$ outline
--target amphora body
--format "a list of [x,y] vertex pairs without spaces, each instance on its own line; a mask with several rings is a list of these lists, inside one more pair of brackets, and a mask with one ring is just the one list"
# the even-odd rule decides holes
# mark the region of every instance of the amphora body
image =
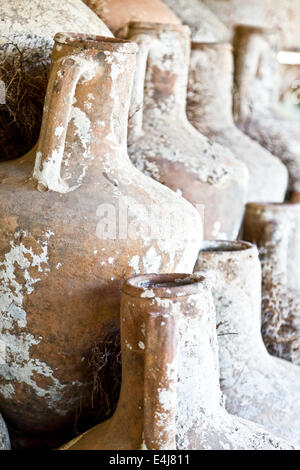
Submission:
[[284,200],[288,182],[288,176],[286,168],[282,162],[240,130],[235,125],[232,112],[233,102],[232,96],[233,92],[233,58],[231,45],[227,43],[194,43],[192,45],[187,101],[187,112],[188,118],[198,131],[214,141],[231,150],[235,156],[247,166],[249,172],[248,201],[275,202],[280,202]]
[[212,143],[202,135],[188,122],[185,109],[190,47],[190,35],[187,27],[135,23],[130,26],[128,37],[139,44],[139,49],[129,121],[129,154],[136,167],[151,177],[167,186],[185,198],[195,206],[203,216],[205,236],[210,239],[237,237],[247,195],[248,173],[245,165],[236,159],[228,149]]
[[[0,167],[0,270],[0,335],[2,358],[0,369],[0,409],[9,426],[16,431],[38,436],[73,431],[75,419],[84,418],[91,407],[92,374],[88,366],[89,355],[95,346],[103,344],[107,335],[115,334],[119,328],[120,283],[123,279],[140,272],[161,272],[192,271],[202,237],[201,217],[190,204],[169,190],[143,175],[132,165],[127,154],[127,125],[131,86],[134,71],[136,44],[107,38],[72,34],[58,34],[56,37],[41,133],[37,147],[16,162],[3,162]],[[186,215],[186,231],[174,230],[170,239],[164,239],[160,231],[161,216],[157,207],[174,207],[179,217]]]
[[120,400],[114,416],[106,422],[101,424],[64,446],[64,450],[136,450],[145,449],[152,450],[223,449],[289,449],[294,446],[274,436],[263,428],[254,424],[228,414],[222,404],[222,396],[219,385],[219,374],[217,340],[215,324],[215,312],[210,288],[202,276],[188,276],[184,274],[138,276],[129,280],[124,284],[121,305],[122,369],[123,376]]
[[212,277],[213,286],[212,290],[217,313],[217,328],[219,348],[220,370],[220,378],[221,388],[226,398],[226,409],[231,413],[263,425],[272,432],[299,445],[300,441],[300,428],[299,424],[300,408],[300,375],[298,367],[286,361],[269,355],[263,342],[260,330],[261,326],[261,268],[257,249],[254,245],[244,242],[220,242],[205,242],[197,261],[195,271]]
[[243,26],[239,26],[236,31],[234,42],[235,64],[235,95],[234,105],[235,119],[239,127],[247,134],[266,148],[274,155],[278,156],[287,167],[289,174],[289,185],[295,199],[299,198],[300,188],[300,140],[299,135],[300,123],[287,118],[280,110],[278,105],[280,80],[277,57],[280,43],[280,35],[272,30]]

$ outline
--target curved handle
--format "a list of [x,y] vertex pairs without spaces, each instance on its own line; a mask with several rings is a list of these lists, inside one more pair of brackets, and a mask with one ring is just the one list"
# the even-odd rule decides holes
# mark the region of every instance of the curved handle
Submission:
[[39,190],[50,190],[62,193],[68,192],[75,188],[70,188],[61,178],[60,174],[69,119],[71,114],[72,104],[78,82],[84,72],[91,68],[90,62],[77,56],[70,56],[59,60],[55,63],[50,75],[46,96],[41,130],[37,150],[33,178],[37,180]]
[[178,363],[177,359],[178,343],[178,335],[177,320],[171,315],[166,318],[160,315],[156,316],[152,314],[148,318],[146,322],[146,341],[144,371],[144,439],[145,445],[148,450],[176,450],[176,411],[177,393],[176,389],[178,373]]
[[234,115],[235,119],[240,121],[246,125],[250,118],[251,120],[252,109],[251,93],[253,87],[252,84],[259,72],[261,50],[259,40],[255,37],[248,37],[247,42],[242,50],[238,54],[235,63],[235,85],[234,96],[235,100],[234,107]]
[[138,44],[138,51],[136,57],[136,66],[133,86],[132,89],[131,99],[129,112],[128,131],[128,140],[134,139],[141,134],[143,125],[143,112],[144,92],[144,88],[148,55],[153,42],[153,38],[145,33],[133,33],[131,36],[129,33],[128,39]]

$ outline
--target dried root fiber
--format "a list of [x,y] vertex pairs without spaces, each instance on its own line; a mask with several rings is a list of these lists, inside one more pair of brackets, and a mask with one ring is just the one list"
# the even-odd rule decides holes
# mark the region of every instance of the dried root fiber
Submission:
[[1,82],[0,127],[0,161],[19,158],[32,148],[38,139],[42,117],[43,107],[47,84],[51,50],[52,45],[50,41],[26,35],[26,42],[23,35],[9,37],[0,36],[0,78]]

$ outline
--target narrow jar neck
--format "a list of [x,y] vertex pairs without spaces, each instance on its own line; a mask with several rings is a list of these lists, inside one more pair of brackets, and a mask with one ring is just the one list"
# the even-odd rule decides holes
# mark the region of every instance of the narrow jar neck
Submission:
[[188,116],[192,123],[207,126],[211,128],[229,125],[233,125],[232,108],[233,70],[233,60],[231,46],[228,44],[200,44],[194,43],[192,46],[187,101],[187,110]]
[[136,46],[126,42],[107,38],[95,37],[88,39],[83,35],[71,35],[67,35],[64,43],[64,36],[59,34],[53,50],[50,76],[44,111],[42,128],[38,146],[37,156],[40,160],[35,168],[35,173],[38,177],[48,174],[60,173],[63,180],[75,187],[77,183],[97,182],[106,164],[117,165],[127,158],[126,148],[127,142],[127,127],[131,88],[134,72]]
[[120,319],[121,323],[122,365],[122,383],[117,412],[131,417],[131,422],[138,431],[143,447],[149,450],[166,449],[175,449],[176,428],[175,424],[176,408],[177,354],[176,346],[177,336],[177,319],[161,308],[159,304],[161,299],[157,298],[151,302],[146,298],[133,297],[129,294],[123,292],[122,297]]
[[234,39],[235,77],[235,100],[234,107],[239,119],[246,120],[254,110],[264,113],[278,101],[280,81],[279,72],[279,65],[277,59],[277,55],[279,48],[279,36],[259,28],[238,27]]
[[261,268],[257,249],[253,245],[242,242],[207,242],[199,254],[195,269],[203,274],[208,273],[212,278],[212,289],[217,315],[217,328],[221,374],[222,379],[230,383],[232,378],[236,375],[237,371],[242,371],[246,361],[266,352],[260,333],[261,323]]
[[[164,298],[154,295],[151,288],[145,290],[145,296],[141,298],[123,294],[121,313],[123,378],[119,410],[130,407],[130,413],[136,415],[141,404],[145,405],[145,397],[149,396],[149,390],[154,401],[158,390],[165,389],[157,398],[157,402],[161,402],[163,395],[168,395],[168,402],[174,404],[173,409],[177,407],[176,426],[174,417],[168,408],[161,410],[163,414],[168,415],[172,424],[171,433],[185,427],[188,419],[198,413],[200,422],[204,414],[213,414],[219,409],[221,398],[219,383],[218,350],[215,323],[215,310],[210,289],[206,284],[195,293],[187,292],[182,285],[181,293],[175,298]],[[152,381],[152,389],[146,379],[150,362],[153,370],[160,370],[161,376],[160,381]],[[135,400],[127,400],[131,385],[136,380],[140,381],[135,388]],[[133,364],[143,370],[143,372],[136,371]]]

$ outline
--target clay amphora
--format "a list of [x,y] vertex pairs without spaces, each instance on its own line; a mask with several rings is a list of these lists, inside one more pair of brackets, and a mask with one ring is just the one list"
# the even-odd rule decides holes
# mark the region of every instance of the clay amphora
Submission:
[[106,449],[131,450],[146,449],[150,450],[225,449],[256,449],[290,448],[290,445],[272,436],[264,429],[254,424],[229,415],[221,405],[222,399],[219,384],[219,377],[215,313],[211,291],[204,278],[200,276],[192,276],[171,274],[161,275],[139,276],[128,280],[124,285],[121,306],[122,372],[122,387],[118,407],[112,419],[99,425],[63,447],[71,450]]
[[210,9],[205,6],[201,0],[189,0],[188,2],[185,0],[164,0],[164,3],[168,5],[176,14],[183,24],[188,26],[191,30],[192,40],[194,42],[210,42],[225,41],[230,39],[231,33],[227,27],[214,15]]
[[128,26],[130,22],[147,22],[171,24],[180,24],[180,20],[176,16],[161,0],[94,0],[83,0],[108,26],[115,35],[119,37],[126,37],[128,30]]
[[35,144],[38,139],[42,117],[43,102],[45,97],[51,53],[53,46],[53,37],[57,32],[66,31],[112,36],[112,34],[102,21],[80,0],[53,0],[49,1],[35,0],[20,0],[16,2],[9,0],[0,0],[0,79],[5,83],[5,105],[1,106],[0,113],[0,160],[17,158],[23,156]]
[[235,97],[234,101],[235,119],[239,127],[252,138],[257,141],[274,155],[278,156],[288,168],[290,183],[290,191],[300,193],[300,140],[299,135],[300,123],[287,118],[279,111],[278,98],[280,81],[278,71],[279,66],[277,58],[280,36],[272,30],[243,26],[239,26],[236,30],[234,43],[235,59]]
[[0,450],[10,450],[11,446],[10,445],[10,440],[7,428],[5,423],[0,413]]
[[192,43],[192,47],[187,102],[187,114],[190,121],[199,131],[216,142],[228,148],[247,166],[249,173],[248,201],[279,202],[283,201],[287,187],[288,177],[286,168],[279,159],[273,156],[264,148],[244,134],[235,126],[232,113],[233,63],[232,49],[230,44],[222,43]]
[[200,253],[196,264],[195,271],[212,276],[213,282],[212,290],[216,308],[220,366],[220,378],[221,388],[226,398],[226,410],[231,413],[265,426],[272,432],[299,445],[300,441],[300,371],[298,367],[288,362],[269,355],[263,342],[260,330],[261,326],[261,268],[257,249],[254,245],[244,242],[224,242],[206,242]]
[[[37,148],[16,162],[3,162],[0,167],[0,240],[0,290],[0,338],[4,359],[0,369],[0,409],[10,427],[28,434],[65,433],[74,426],[74,421],[91,408],[92,373],[88,367],[88,358],[96,344],[101,346],[108,334],[112,335],[118,330],[120,286],[121,280],[139,272],[192,271],[202,237],[201,219],[196,210],[176,194],[141,174],[130,162],[126,150],[128,112],[135,61],[136,45],[127,41],[69,33],[56,35],[41,132]],[[168,216],[173,209],[179,218],[170,239],[163,238],[158,229],[162,219],[160,206]],[[180,228],[180,219],[186,214],[184,233]],[[166,229],[166,216],[162,225]]]
[[128,148],[130,157],[138,169],[180,194],[200,210],[201,215],[204,211],[204,230],[206,238],[235,238],[238,233],[247,192],[248,173],[246,167],[232,156],[230,151],[216,144],[211,143],[188,122],[185,111],[190,45],[190,35],[187,27],[135,23],[130,25],[129,38],[138,43],[139,49],[133,96],[130,109]]
[[270,353],[300,365],[300,282],[298,273],[300,262],[300,204],[247,204],[244,222],[244,238],[257,245],[262,266],[262,332],[265,343]]

